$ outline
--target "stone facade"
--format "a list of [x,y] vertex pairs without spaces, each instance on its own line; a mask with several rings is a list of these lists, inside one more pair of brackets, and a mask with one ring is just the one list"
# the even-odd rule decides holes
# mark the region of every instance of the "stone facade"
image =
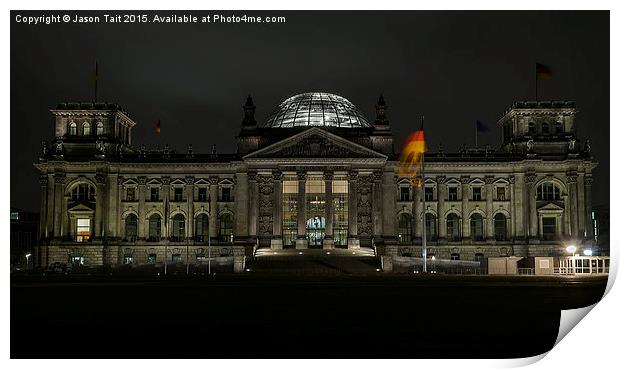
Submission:
[[592,170],[597,166],[591,155],[588,140],[582,145],[575,134],[575,104],[568,102],[518,102],[498,122],[505,136],[497,149],[464,148],[455,153],[427,152],[425,159],[425,194],[418,180],[398,177],[398,158],[394,151],[385,101],[381,98],[377,104],[377,118],[374,123],[346,128],[334,125],[281,128],[259,125],[254,118],[254,103],[248,97],[236,154],[196,154],[190,147],[185,154],[168,149],[154,151],[132,146],[131,128],[136,124],[119,106],[110,104],[61,104],[54,110],[56,139],[43,143],[41,158],[35,165],[41,174],[41,221],[39,245],[34,262],[41,267],[54,262],[77,262],[93,266],[129,264],[135,265],[182,262],[201,263],[210,244],[213,257],[232,258],[237,271],[243,270],[243,260],[257,247],[324,247],[376,247],[378,254],[420,256],[423,217],[426,213],[428,254],[441,259],[476,260],[491,256],[561,256],[567,243],[590,247],[592,238],[591,207]]

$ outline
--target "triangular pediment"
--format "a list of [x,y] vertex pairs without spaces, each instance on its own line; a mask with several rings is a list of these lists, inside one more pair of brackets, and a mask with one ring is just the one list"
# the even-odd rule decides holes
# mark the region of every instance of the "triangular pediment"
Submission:
[[82,203],[78,203],[68,209],[68,212],[73,213],[93,213],[94,211],[94,209],[92,209],[86,205]]
[[552,202],[550,202],[538,208],[539,211],[555,212],[559,211],[563,211],[564,209],[560,206]]
[[387,159],[387,156],[339,136],[316,127],[314,127],[270,145],[245,156],[244,160],[250,159],[283,158],[300,158],[304,159],[319,158],[360,158]]

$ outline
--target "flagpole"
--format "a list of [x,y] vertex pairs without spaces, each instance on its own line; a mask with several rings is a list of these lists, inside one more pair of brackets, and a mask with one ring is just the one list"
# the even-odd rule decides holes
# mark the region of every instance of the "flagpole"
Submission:
[[538,101],[538,74],[537,63],[535,63],[535,101]]
[[[427,273],[427,262],[426,257],[427,253],[426,236],[426,216],[425,193],[425,183],[424,166],[424,162],[426,147],[426,142],[424,138],[424,147],[422,152],[421,167],[422,194],[422,247],[423,269],[423,273]],[[424,117],[422,115],[422,126],[423,128]]]
[[475,145],[477,149],[478,146],[478,124],[476,120],[475,125]]

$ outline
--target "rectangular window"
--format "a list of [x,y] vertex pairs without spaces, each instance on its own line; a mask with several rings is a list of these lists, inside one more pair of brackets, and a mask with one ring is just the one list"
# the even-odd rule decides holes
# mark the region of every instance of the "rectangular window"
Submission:
[[434,200],[433,189],[432,187],[425,187],[424,195],[425,197],[425,201],[432,201]]
[[207,199],[207,188],[198,188],[198,201],[203,202],[209,201]]
[[174,190],[174,200],[175,202],[179,202],[183,201],[183,188],[179,187],[175,187]]
[[224,202],[230,202],[231,200],[231,188],[229,187],[225,187],[223,188],[222,189],[222,196],[221,201]]
[[132,265],[133,263],[133,256],[129,255],[125,255],[123,259],[124,266],[125,265]]
[[130,187],[128,188],[127,189],[126,196],[126,200],[129,201],[135,201],[136,199],[136,191],[135,187]]
[[456,253],[452,253],[451,256],[451,260],[460,260],[460,254]]
[[472,200],[475,201],[481,201],[482,199],[482,188],[480,187],[473,187],[472,190]]
[[505,201],[506,199],[506,194],[505,187],[497,187],[497,200],[500,201]]
[[542,231],[543,239],[546,240],[552,240],[556,238],[556,218],[554,217],[543,217],[542,220]]
[[157,256],[156,254],[152,253],[147,255],[147,263],[150,264],[156,264]]
[[87,241],[90,237],[90,219],[88,218],[79,218],[77,219],[76,240],[78,242],[83,242]]
[[176,253],[178,254],[172,254],[172,263],[182,263],[182,258],[181,254]]
[[298,208],[297,204],[298,188],[298,180],[283,180],[282,216],[283,246],[294,246],[297,235],[297,222]]
[[458,187],[448,187],[448,201],[458,201],[457,188]]
[[157,187],[151,187],[150,192],[150,201],[159,201],[159,188]]
[[409,187],[400,187],[400,201],[410,201],[410,192]]

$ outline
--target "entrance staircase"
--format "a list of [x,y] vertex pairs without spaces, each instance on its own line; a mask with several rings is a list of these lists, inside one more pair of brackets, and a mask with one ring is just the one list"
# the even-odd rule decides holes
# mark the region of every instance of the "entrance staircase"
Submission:
[[287,249],[274,251],[270,249],[257,249],[253,258],[246,260],[246,267],[250,272],[258,274],[299,275],[361,275],[376,274],[380,264],[379,259],[375,257],[373,249],[367,248],[361,248],[357,250],[339,249],[328,250],[318,249]]

